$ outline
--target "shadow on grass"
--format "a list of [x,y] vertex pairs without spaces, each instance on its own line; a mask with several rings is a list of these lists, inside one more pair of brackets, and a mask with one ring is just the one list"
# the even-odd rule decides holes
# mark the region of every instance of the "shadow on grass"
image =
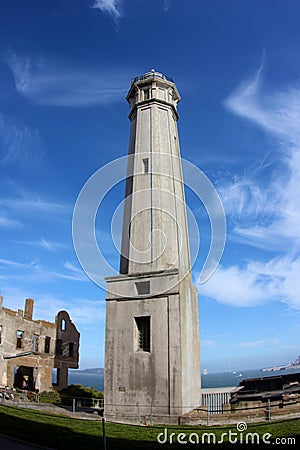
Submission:
[[[43,423],[7,414],[0,412],[0,433],[9,436],[34,444],[38,444],[56,450],[98,450],[104,448],[101,422],[93,422],[92,424],[88,421],[80,420],[76,420],[76,425],[82,430],[74,430],[69,424],[72,419],[61,417],[59,418],[60,425],[52,424],[53,416],[44,415],[45,419],[49,421],[48,423]],[[157,443],[148,441],[124,439],[120,437],[116,438],[106,437],[107,450],[120,449],[139,449],[143,448],[150,449],[163,447]]]
[[[104,449],[101,421],[93,422],[82,420],[78,420],[62,417],[54,417],[51,415],[44,414],[41,421],[35,413],[28,413],[26,410],[27,418],[20,417],[19,413],[15,413],[12,411],[7,414],[0,411],[0,421],[1,433],[32,443],[38,444],[56,450],[95,450]],[[179,444],[178,442],[161,444],[157,443],[157,435],[162,432],[162,428],[155,428],[133,427],[135,429],[125,428],[121,425],[106,423],[106,430],[107,434],[106,443],[107,450],[113,450],[118,449],[122,450],[159,449],[176,449],[201,447],[202,448],[212,448],[213,444]],[[222,448],[244,448],[249,446],[253,449],[253,445],[225,443],[216,445]],[[178,434],[178,428],[173,430]],[[265,447],[260,443],[259,447]],[[137,439],[140,435],[141,440]]]

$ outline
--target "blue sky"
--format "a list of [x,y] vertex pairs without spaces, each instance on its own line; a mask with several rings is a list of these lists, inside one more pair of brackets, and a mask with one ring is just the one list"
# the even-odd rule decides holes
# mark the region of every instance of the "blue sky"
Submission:
[[[8,0],[0,4],[0,231],[0,287],[5,306],[13,309],[22,308],[25,297],[35,298],[35,317],[53,321],[58,309],[67,309],[81,333],[81,368],[103,366],[105,313],[105,291],[88,279],[77,260],[72,241],[72,215],[77,196],[86,181],[100,167],[127,154],[129,135],[128,105],[125,99],[131,79],[154,68],[173,78],[181,95],[179,128],[182,156],[200,168],[214,184],[222,200],[227,220],[227,241],[221,264],[211,279],[201,286],[197,282],[208,241],[208,224],[195,197],[187,191],[187,203],[198,219],[203,246],[193,268],[193,276],[199,290],[202,367],[210,371],[259,367],[292,361],[299,355],[300,307],[300,235],[299,231],[300,213],[300,59],[299,2],[279,0],[185,0],[156,0],[150,3],[144,0],[65,0],[39,1]],[[114,209],[122,199],[124,187],[121,183],[109,194],[97,219],[98,243],[110,264],[117,269],[119,257],[110,238],[110,222]]]

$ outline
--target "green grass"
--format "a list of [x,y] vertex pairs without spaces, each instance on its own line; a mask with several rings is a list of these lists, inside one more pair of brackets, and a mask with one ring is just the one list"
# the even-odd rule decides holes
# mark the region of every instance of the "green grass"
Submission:
[[[103,448],[102,425],[101,421],[89,421],[53,415],[1,405],[0,410],[0,433],[58,450],[98,450]],[[198,426],[193,427],[181,426],[156,426],[150,427],[125,425],[106,422],[107,450],[122,449],[150,449],[163,448],[167,449],[192,448],[211,448],[212,444],[205,446],[188,444],[184,445],[176,443],[162,445],[157,442],[157,435],[168,427],[168,437],[172,432],[178,435],[181,431],[187,435],[195,432],[200,436],[205,432],[214,432],[219,440],[222,434],[230,431],[236,431],[235,425],[229,426],[210,427]],[[300,419],[286,421],[249,425],[246,432],[258,433],[261,438],[264,433],[272,433],[272,438],[279,437],[300,437]],[[230,442],[219,447],[231,447]],[[249,444],[251,448],[255,446]]]

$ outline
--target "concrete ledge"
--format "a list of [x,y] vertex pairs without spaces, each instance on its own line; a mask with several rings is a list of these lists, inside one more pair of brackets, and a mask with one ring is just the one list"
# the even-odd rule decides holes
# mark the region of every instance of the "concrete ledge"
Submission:
[[[124,300],[129,299],[138,299],[160,297],[163,295],[175,295],[179,293],[180,285],[180,280],[179,271],[176,269],[169,270],[149,273],[129,275],[123,275],[106,278],[107,286],[106,301],[120,299]],[[145,287],[144,292],[138,288],[144,283]]]

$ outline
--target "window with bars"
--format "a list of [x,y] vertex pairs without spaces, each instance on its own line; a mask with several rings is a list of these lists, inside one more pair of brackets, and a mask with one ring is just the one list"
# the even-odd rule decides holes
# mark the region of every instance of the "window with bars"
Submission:
[[135,317],[136,331],[136,350],[139,351],[150,352],[150,316],[144,316],[142,317]]

